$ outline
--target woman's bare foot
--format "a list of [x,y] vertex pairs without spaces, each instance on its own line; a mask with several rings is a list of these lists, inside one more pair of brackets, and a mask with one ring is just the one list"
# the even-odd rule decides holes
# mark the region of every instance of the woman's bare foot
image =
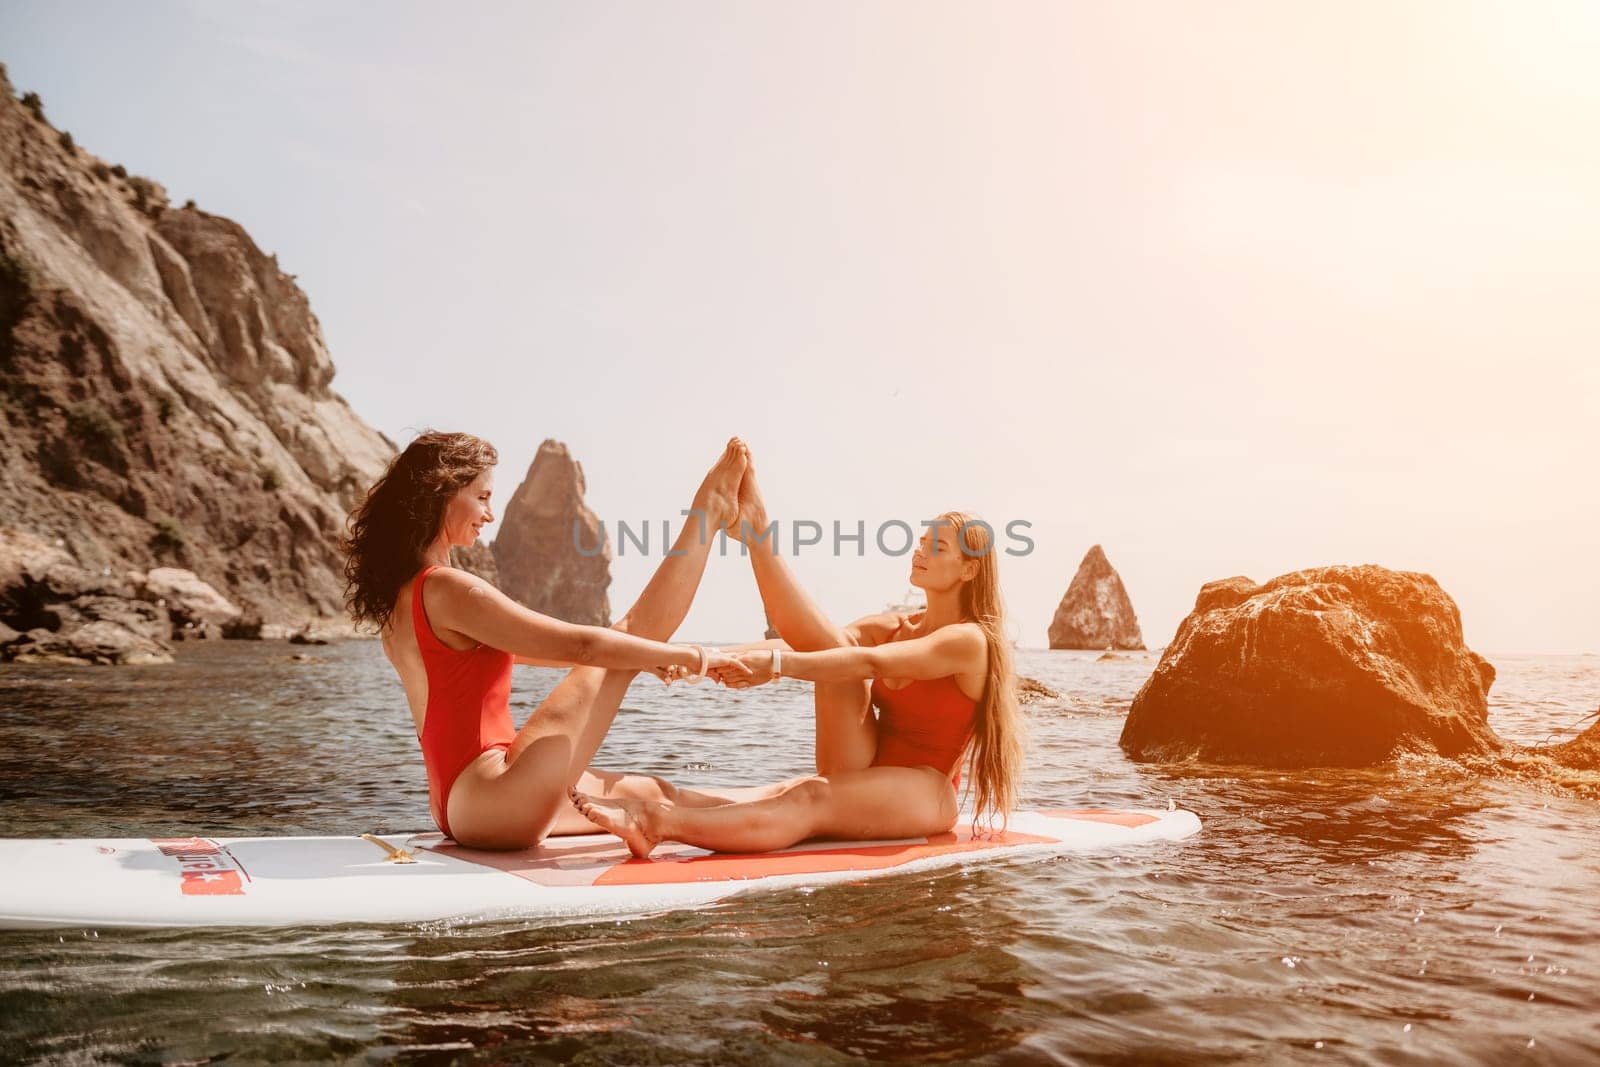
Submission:
[[742,478],[738,486],[737,503],[737,512],[734,529],[730,531],[742,543],[749,543],[747,538],[754,536],[759,538],[769,526],[765,503],[757,485],[752,460],[747,446],[742,446],[746,461]]
[[737,521],[739,510],[739,487],[748,463],[748,450],[738,436],[730,439],[724,451],[707,474],[695,495],[691,507],[702,512],[705,532],[727,529]]
[[569,788],[569,795],[574,805],[582,815],[596,825],[620,838],[636,858],[647,858],[662,836],[654,831],[655,815],[660,806],[637,800],[620,798],[610,799],[596,798]]

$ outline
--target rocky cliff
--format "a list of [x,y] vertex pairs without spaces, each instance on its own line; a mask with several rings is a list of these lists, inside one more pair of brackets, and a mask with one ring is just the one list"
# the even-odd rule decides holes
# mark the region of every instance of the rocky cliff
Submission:
[[1145,646],[1131,602],[1120,577],[1110,563],[1100,545],[1094,545],[1086,554],[1058,606],[1048,631],[1049,647],[1053,649],[1107,649],[1144,650]]
[[597,517],[583,502],[586,485],[581,465],[572,457],[566,445],[553,440],[543,441],[526,475],[505,508],[492,548],[502,590],[531,609],[577,624],[610,625],[610,611],[607,591],[612,551]]
[[[192,205],[173,209],[160,185],[96,158],[48,123],[36,96],[18,101],[0,67],[0,525],[18,534],[12,547],[43,544],[64,554],[33,570],[78,568],[76,596],[85,596],[83,575],[104,577],[109,597],[146,585],[149,572],[162,567],[191,571],[250,615],[284,623],[339,614],[343,581],[336,543],[346,514],[395,451],[392,442],[362,421],[330,387],[335,371],[306,295],[239,225]],[[51,620],[14,615],[4,621],[22,630]]]

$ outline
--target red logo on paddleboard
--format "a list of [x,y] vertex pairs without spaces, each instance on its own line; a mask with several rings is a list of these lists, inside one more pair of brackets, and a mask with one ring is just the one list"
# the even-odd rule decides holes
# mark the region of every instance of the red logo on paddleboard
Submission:
[[245,892],[242,870],[231,856],[217,844],[200,838],[173,838],[169,839],[151,839],[163,855],[177,860],[180,866],[181,890],[184,895],[241,895]]

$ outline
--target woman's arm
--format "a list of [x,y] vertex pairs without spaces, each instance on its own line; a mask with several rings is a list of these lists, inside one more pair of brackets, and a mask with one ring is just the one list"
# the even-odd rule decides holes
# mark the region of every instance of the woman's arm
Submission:
[[846,643],[851,645],[874,646],[886,643],[909,620],[909,616],[893,612],[882,612],[863,617],[843,627]]
[[721,646],[723,651],[733,654],[747,651],[777,649],[786,653],[791,650],[790,646],[781,639],[771,639],[761,641],[745,643],[731,646]]
[[[868,646],[878,645],[888,640],[902,623],[903,616],[892,613],[880,613],[861,618],[843,627],[844,643],[849,646],[863,645]],[[723,651],[736,654],[747,651],[777,649],[786,654],[792,653],[792,645],[780,638],[723,646]]]
[[[868,647],[850,646],[811,652],[782,652],[781,674],[814,682],[861,680],[882,677],[922,680],[981,671],[988,648],[981,630],[974,624],[947,625],[924,637]],[[771,681],[772,653],[753,649],[736,657],[750,672],[748,679],[728,678],[725,683],[739,688]]]
[[543,658],[539,658],[513,654],[514,664],[531,666],[557,668],[569,667],[572,665],[562,661]]
[[[608,668],[641,670],[674,665],[698,670],[700,658],[694,646],[651,641],[604,627],[571,624],[530,610],[514,602],[487,582],[462,572],[440,570],[429,580],[427,610],[435,628],[444,627],[491,647],[506,651],[526,662],[555,666],[591,665]],[[730,657],[713,655],[712,662],[724,665],[720,673],[733,678],[743,674]]]

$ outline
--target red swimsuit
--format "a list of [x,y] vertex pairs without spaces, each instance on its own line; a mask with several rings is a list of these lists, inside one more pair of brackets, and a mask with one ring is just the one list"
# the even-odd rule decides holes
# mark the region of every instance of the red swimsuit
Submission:
[[872,766],[928,766],[950,774],[952,782],[959,786],[961,762],[973,733],[977,702],[963,693],[952,675],[936,679],[914,681],[900,689],[891,689],[875,678],[871,687],[872,702],[878,709],[878,745]]
[[438,640],[428,621],[422,595],[424,579],[437,567],[427,566],[416,577],[412,591],[412,622],[428,682],[428,698],[420,742],[428,777],[431,813],[443,834],[451,836],[445,816],[450,791],[461,771],[489,749],[509,750],[515,734],[508,707],[513,661],[512,654],[483,645],[467,652],[450,648]]

